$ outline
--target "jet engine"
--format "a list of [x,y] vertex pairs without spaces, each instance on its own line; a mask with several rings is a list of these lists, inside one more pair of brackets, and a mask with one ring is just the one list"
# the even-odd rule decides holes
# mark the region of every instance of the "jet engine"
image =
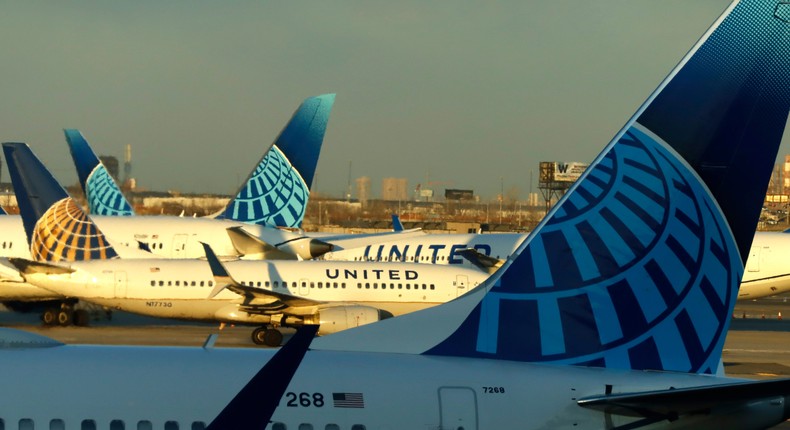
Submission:
[[390,312],[373,307],[357,305],[344,305],[320,308],[318,312],[311,317],[305,317],[304,323],[309,324],[319,324],[319,335],[327,335],[351,328],[379,321],[393,316]]

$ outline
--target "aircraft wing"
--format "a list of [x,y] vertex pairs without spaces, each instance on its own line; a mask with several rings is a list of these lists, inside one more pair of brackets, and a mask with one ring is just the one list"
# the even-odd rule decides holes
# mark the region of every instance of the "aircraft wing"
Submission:
[[226,289],[231,291],[249,300],[243,306],[250,312],[266,313],[267,310],[275,309],[281,312],[283,308],[294,307],[316,306],[325,303],[323,302],[244,285],[233,279],[225,267],[208,244],[200,242],[204,248],[207,260],[209,264],[215,279],[216,285],[209,295],[209,298],[213,298],[222,291]]
[[757,381],[746,381],[727,384],[675,389],[671,387],[667,390],[636,393],[612,394],[588,397],[577,400],[577,404],[582,407],[612,414],[653,419],[673,419],[683,414],[703,412],[721,404],[740,404],[761,399],[790,395],[790,378],[784,379]]
[[340,250],[375,245],[384,242],[406,239],[419,236],[423,236],[427,234],[419,228],[415,228],[401,231],[396,231],[375,233],[353,234],[335,234],[321,235],[314,233],[310,233],[310,237],[320,238],[320,240],[333,245],[335,249]]

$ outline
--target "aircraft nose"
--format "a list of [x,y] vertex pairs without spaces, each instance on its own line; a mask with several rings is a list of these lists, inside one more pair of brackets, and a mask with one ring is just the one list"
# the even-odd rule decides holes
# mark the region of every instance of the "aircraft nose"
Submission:
[[332,244],[316,239],[311,239],[309,245],[309,251],[312,258],[320,257],[326,253],[332,251],[334,247]]

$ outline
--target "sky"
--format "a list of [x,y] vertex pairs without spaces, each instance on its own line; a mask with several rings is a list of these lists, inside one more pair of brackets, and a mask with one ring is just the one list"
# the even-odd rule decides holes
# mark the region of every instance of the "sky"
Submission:
[[[304,98],[325,93],[337,93],[313,188],[316,192],[339,197],[345,192],[349,176],[370,176],[373,195],[378,195],[383,177],[406,177],[412,190],[418,183],[436,182],[437,194],[445,188],[473,189],[482,199],[493,198],[502,188],[522,199],[536,182],[539,161],[591,161],[726,7],[729,0],[461,1],[452,2],[398,1],[275,2],[271,1],[153,1],[116,2],[77,0],[66,2],[4,1],[0,22],[0,141],[26,141],[65,185],[77,182],[61,129],[79,128],[98,153],[122,158],[125,145],[132,144],[133,175],[141,188],[201,193],[234,193]],[[9,180],[4,166],[1,180]],[[784,142],[780,154],[790,151]]]

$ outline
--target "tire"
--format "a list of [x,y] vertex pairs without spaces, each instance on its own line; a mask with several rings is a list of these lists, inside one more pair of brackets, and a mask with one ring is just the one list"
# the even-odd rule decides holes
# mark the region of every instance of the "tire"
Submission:
[[264,345],[272,347],[277,347],[281,345],[283,339],[283,335],[279,330],[275,329],[268,329],[264,331],[263,335]]
[[89,313],[85,309],[74,310],[73,317],[73,324],[76,326],[84,327],[89,325],[90,317]]
[[73,312],[70,310],[61,310],[57,315],[57,323],[61,326],[65,327],[71,325],[73,316]]
[[253,330],[251,337],[253,342],[257,345],[265,345],[265,337],[264,335],[266,331],[266,327],[260,327]]
[[42,313],[41,317],[42,321],[45,326],[54,326],[57,322],[58,310],[53,308],[48,308]]

